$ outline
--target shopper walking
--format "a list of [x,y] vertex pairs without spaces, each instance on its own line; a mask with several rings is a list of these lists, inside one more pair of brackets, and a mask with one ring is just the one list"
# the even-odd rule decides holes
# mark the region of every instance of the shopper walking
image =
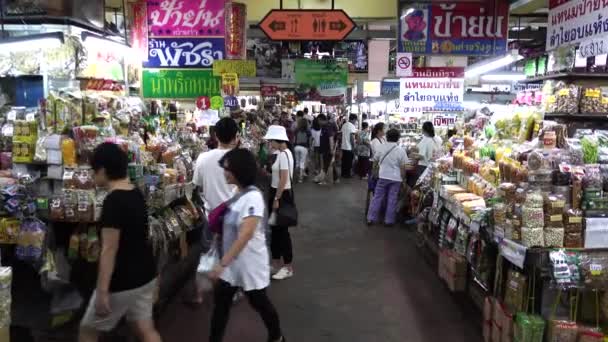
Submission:
[[300,117],[297,122],[295,142],[295,159],[297,171],[298,178],[298,182],[301,183],[306,176],[306,169],[308,157],[309,150],[311,143],[311,133],[308,122],[304,117]]
[[94,151],[91,163],[97,186],[107,188],[108,194],[104,201],[100,222],[102,244],[98,270],[97,285],[81,323],[79,341],[84,342],[98,341],[99,333],[112,330],[125,316],[141,342],[160,342],[161,338],[155,328],[153,320],[153,306],[157,285],[157,269],[152,247],[149,243],[148,213],[145,198],[139,189],[131,184],[127,175],[128,159],[127,154],[117,145],[110,143],[102,143]]
[[352,113],[349,117],[349,121],[342,125],[341,134],[342,132],[342,141],[341,145],[342,155],[341,177],[347,179],[352,177],[352,170],[353,166],[354,154],[353,150],[356,143],[356,138],[355,136],[358,130],[356,126],[357,120],[357,115]]
[[372,153],[371,148],[371,134],[369,130],[369,125],[367,122],[363,122],[361,131],[358,134],[358,144],[356,150],[357,160],[356,167],[357,175],[362,179],[367,178],[371,169],[370,158]]
[[[272,165],[271,186],[269,196],[269,208],[274,211],[284,202],[290,204],[294,203],[292,192],[292,182],[294,166],[294,161],[293,156],[287,145],[288,138],[283,126],[270,126],[264,139],[271,142],[271,146],[276,156],[276,160]],[[271,277],[276,280],[281,280],[289,278],[293,276],[294,272],[292,264],[293,260],[293,253],[291,237],[289,231],[289,227],[276,225],[271,225],[271,249],[273,265],[278,271]]]
[[320,147],[321,131],[321,127],[318,117],[313,119],[311,132],[312,144],[312,164],[317,177],[321,171],[321,158],[319,149]]
[[[219,162],[226,153],[237,146],[238,142],[237,134],[239,129],[237,124],[232,118],[222,118],[215,125],[214,131],[218,141],[218,148],[200,154],[196,161],[193,178],[193,183],[195,184],[203,202],[206,215],[232,197],[235,190],[234,186],[227,183],[223,170],[219,164]],[[191,304],[202,304],[203,300],[204,289],[199,287],[196,281],[196,295]]]
[[334,162],[336,147],[336,140],[335,142],[336,131],[334,127],[324,114],[320,114],[317,118],[321,127],[319,151],[321,156],[322,166],[322,170],[319,176],[316,180],[320,185],[325,185],[330,174],[330,167],[333,172],[333,178],[337,180],[337,169]]
[[387,143],[382,145],[376,152],[374,156],[374,162],[379,164],[379,179],[375,187],[374,194],[368,212],[367,220],[369,225],[374,224],[378,222],[383,203],[386,201],[385,225],[390,226],[395,225],[398,197],[402,181],[405,176],[405,170],[408,159],[407,155],[404,149],[397,144],[400,138],[400,133],[397,129],[392,129],[387,132]]
[[223,221],[222,248],[224,253],[219,263],[210,274],[211,279],[219,279],[215,288],[215,298],[211,321],[210,342],[221,342],[224,336],[231,310],[233,297],[239,288],[243,290],[250,304],[261,317],[268,331],[269,336],[268,341],[277,342],[285,341],[282,335],[279,318],[276,309],[267,296],[266,290],[269,285],[270,273],[269,258],[266,240],[265,228],[267,220],[266,210],[263,195],[255,186],[257,171],[257,164],[254,156],[247,149],[234,149],[224,155],[219,164],[223,168],[227,183],[237,186],[237,193],[229,205]]

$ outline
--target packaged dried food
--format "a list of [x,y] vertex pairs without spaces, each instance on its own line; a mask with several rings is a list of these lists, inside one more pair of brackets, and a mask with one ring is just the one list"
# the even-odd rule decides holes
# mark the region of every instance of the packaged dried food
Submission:
[[566,211],[564,217],[564,228],[567,233],[578,233],[582,232],[583,228],[583,212],[579,209],[571,208]]
[[535,228],[540,228],[544,227],[544,211],[542,207],[540,208],[532,207],[525,205],[522,209],[522,224],[524,227]]
[[505,224],[506,217],[507,211],[507,206],[503,203],[496,203],[492,208],[493,211],[494,225],[498,225],[501,226]]
[[582,89],[582,93],[580,103],[580,109],[581,113],[589,114],[600,113],[604,112],[602,103],[601,94],[602,92],[600,87],[586,87]]
[[522,227],[521,230],[522,239],[522,244],[527,247],[544,247],[544,235],[543,228],[534,228]]
[[528,156],[528,168],[533,171],[539,170],[543,165],[543,163],[544,157],[542,152],[540,151],[532,151]]
[[49,218],[53,221],[63,221],[65,218],[64,213],[63,198],[59,196],[55,197],[53,197],[50,201],[50,206],[49,204],[50,209]]
[[583,236],[581,232],[575,233],[570,233],[566,232],[564,236],[564,247],[567,248],[582,248],[584,245]]
[[526,298],[527,288],[527,277],[523,274],[517,271],[511,270],[508,274],[505,291],[504,302],[505,305],[510,312],[518,312],[523,310]]
[[74,176],[74,181],[77,189],[87,190],[91,190],[95,189],[95,184],[93,179],[93,175],[92,171],[90,167],[81,167],[75,171]]
[[542,193],[539,191],[529,191],[526,195],[525,207],[536,208],[543,208],[544,203],[544,199]]
[[557,147],[557,137],[555,132],[553,131],[545,131],[543,135],[543,147],[548,150],[551,150]]
[[578,327],[576,323],[572,321],[558,320],[549,320],[548,325],[547,342],[577,342],[578,331]]
[[591,164],[589,165],[585,165],[584,169],[585,171],[585,175],[583,179],[583,186],[586,188],[594,188],[600,190],[603,188],[603,184],[601,176],[600,169],[598,164]]
[[582,253],[581,258],[580,268],[582,275],[583,281],[586,287],[601,290],[608,288],[608,256],[603,255],[600,253],[596,254]]
[[65,189],[77,189],[77,185],[75,171],[76,170],[67,168],[65,170],[64,168],[63,179],[63,185]]
[[556,87],[555,102],[555,112],[559,113],[568,114],[575,114],[579,112],[579,106],[580,88],[575,85],[568,85],[562,82],[559,82]]
[[552,194],[546,197],[544,208],[545,206],[545,212],[549,215],[560,215],[564,212],[565,202],[564,198],[560,195]]
[[579,342],[604,342],[604,335],[601,331],[601,330],[595,327],[591,327],[579,326],[578,341]]
[[545,322],[542,317],[535,315],[530,315],[526,313],[522,312],[516,315],[514,331],[515,332],[514,341],[523,342],[541,342],[543,341],[545,326]]
[[572,207],[575,209],[579,209],[581,208],[583,193],[582,186],[582,177],[577,176],[573,178],[572,189]]
[[545,215],[545,227],[548,228],[564,228],[563,221],[563,214],[555,214],[553,215]]
[[78,190],[77,195],[77,213],[78,221],[83,223],[94,222],[94,199],[95,193],[91,190]]
[[586,135],[580,139],[583,155],[583,162],[586,164],[594,164],[598,162],[599,152],[599,144],[596,136],[590,135]]
[[581,279],[579,267],[580,263],[580,255],[575,252],[567,251],[563,249],[549,251],[549,258],[551,262],[553,279],[556,285],[562,288],[578,287]]
[[62,142],[62,147],[61,145],[62,152],[62,156],[64,164],[65,165],[69,166],[73,166],[77,165],[76,150],[76,148],[74,140],[69,138],[64,138]]
[[562,228],[545,228],[544,232],[545,246],[546,247],[555,247],[559,248],[563,247],[564,239],[564,229]]

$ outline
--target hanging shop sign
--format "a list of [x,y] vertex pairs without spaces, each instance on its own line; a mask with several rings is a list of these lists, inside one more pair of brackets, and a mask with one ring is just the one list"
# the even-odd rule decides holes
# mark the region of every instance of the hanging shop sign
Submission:
[[299,100],[326,101],[333,103],[339,102],[340,97],[344,101],[348,84],[348,63],[331,60],[307,60],[296,60],[295,68],[296,72],[296,81],[297,85],[296,94]]
[[412,53],[396,53],[396,66],[395,64],[396,71],[396,76],[401,77],[408,77],[412,76],[413,60]]
[[282,59],[282,42],[274,42],[266,38],[253,38],[247,40],[247,58],[256,61],[256,76],[258,77],[281,78],[282,66],[281,57]]
[[399,111],[405,113],[413,112],[418,113],[433,111],[458,111],[463,109],[462,103],[464,92],[464,79],[460,78],[404,78],[400,80],[400,100]]
[[605,1],[593,0],[571,0],[569,1],[551,1],[548,16],[548,23],[546,45],[546,50],[551,50],[563,45],[578,43],[593,38],[597,38],[608,33],[608,3]]
[[245,4],[234,2],[229,2],[225,4],[226,36],[225,44],[226,52],[226,59],[246,59],[246,33],[247,23],[246,19],[247,15],[247,8]]
[[506,239],[502,239],[500,242],[499,247],[500,254],[506,259],[516,266],[522,269],[524,268],[527,248],[510,240]]
[[383,80],[381,83],[381,96],[389,97],[393,97],[395,98],[399,96],[400,90],[400,81],[398,80]]
[[239,108],[239,104],[238,99],[234,96],[225,96],[223,100],[224,100],[224,106],[230,109],[237,109]]
[[183,99],[195,99],[201,96],[213,96],[220,95],[221,89],[221,78],[213,76],[212,70],[189,69],[175,70],[166,69],[162,70],[154,69],[144,69],[142,75],[142,90],[144,98],[160,98]]
[[190,38],[149,38],[148,61],[144,62],[144,67],[151,68],[211,68],[215,61],[224,59],[224,40],[220,38],[201,38],[194,37]]
[[464,78],[465,68],[463,67],[413,67],[413,77],[443,78]]
[[145,1],[139,1],[131,4],[132,21],[131,28],[131,45],[134,50],[136,50],[141,60],[145,61],[148,57],[148,31],[147,6]]
[[275,10],[270,11],[263,19],[259,25],[263,32],[272,40],[288,41],[291,40],[344,40],[356,26],[353,20],[342,10]]
[[[603,36],[582,41],[579,46],[578,53],[581,58],[585,58],[608,54],[608,35]],[[536,72],[536,68],[534,71]]]
[[237,74],[235,73],[226,73],[221,75],[222,83],[222,91],[225,95],[229,95],[233,96],[238,94],[239,90],[239,78]]
[[211,99],[210,104],[211,102],[211,109],[219,110],[220,109],[224,107],[224,101],[222,97],[220,96],[213,96]]
[[444,114],[436,114],[432,116],[432,121],[434,126],[437,127],[447,127],[454,126],[456,123],[458,118],[456,115]]
[[124,86],[122,83],[110,80],[89,79],[84,85],[84,90],[103,91],[121,92],[124,91]]
[[216,77],[226,73],[235,73],[239,75],[239,77],[256,77],[256,62],[252,60],[221,60],[213,62],[213,73]]
[[224,37],[225,31],[225,21],[224,14],[225,0],[147,0],[149,35],[151,37],[194,37],[203,36]]
[[196,104],[197,108],[201,110],[206,110],[210,108],[211,106],[210,100],[208,96],[202,96],[198,98],[197,97]]
[[399,0],[399,37],[398,52],[410,52],[420,54],[473,55],[494,55],[506,53],[508,33],[508,23],[509,5],[507,1],[501,1],[487,0],[479,2],[452,2],[413,3]]

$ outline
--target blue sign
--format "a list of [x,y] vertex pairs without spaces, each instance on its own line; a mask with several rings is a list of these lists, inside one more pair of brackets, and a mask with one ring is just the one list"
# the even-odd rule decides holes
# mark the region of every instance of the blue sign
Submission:
[[238,109],[239,107],[238,99],[234,96],[228,96],[224,97],[224,106],[231,109]]
[[149,38],[148,61],[143,63],[144,68],[211,68],[214,61],[223,59],[225,53],[224,38],[215,38],[194,37],[190,38]]
[[399,80],[390,80],[392,81],[387,80],[383,80],[381,83],[381,96],[393,97],[398,98],[400,93],[400,84]]

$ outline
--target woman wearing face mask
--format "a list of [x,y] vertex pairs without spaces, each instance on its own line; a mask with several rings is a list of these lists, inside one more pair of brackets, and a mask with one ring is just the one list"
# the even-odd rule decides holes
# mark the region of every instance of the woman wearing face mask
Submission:
[[[271,170],[271,185],[269,197],[269,210],[276,211],[282,202],[293,204],[292,184],[294,165],[294,159],[292,154],[288,147],[288,137],[285,128],[281,126],[270,126],[264,139],[271,142],[271,146],[277,158],[272,165]],[[289,231],[289,227],[275,225],[271,225],[271,249],[274,269],[279,268],[272,278],[276,280],[282,280],[292,277],[294,273],[292,265],[293,257],[292,243]]]
[[276,309],[267,296],[266,289],[269,285],[270,268],[268,262],[268,251],[266,241],[265,227],[267,219],[267,212],[262,193],[255,187],[257,164],[254,156],[247,149],[235,149],[226,153],[219,162],[224,171],[224,175],[228,184],[236,186],[237,190],[234,196],[227,202],[228,208],[224,217],[221,242],[224,253],[219,263],[210,274],[211,279],[218,279],[214,294],[215,298],[211,322],[210,342],[221,342],[229,319],[233,298],[239,288],[243,290],[251,305],[261,317],[269,333],[268,341],[275,342],[284,342],[279,319]]

